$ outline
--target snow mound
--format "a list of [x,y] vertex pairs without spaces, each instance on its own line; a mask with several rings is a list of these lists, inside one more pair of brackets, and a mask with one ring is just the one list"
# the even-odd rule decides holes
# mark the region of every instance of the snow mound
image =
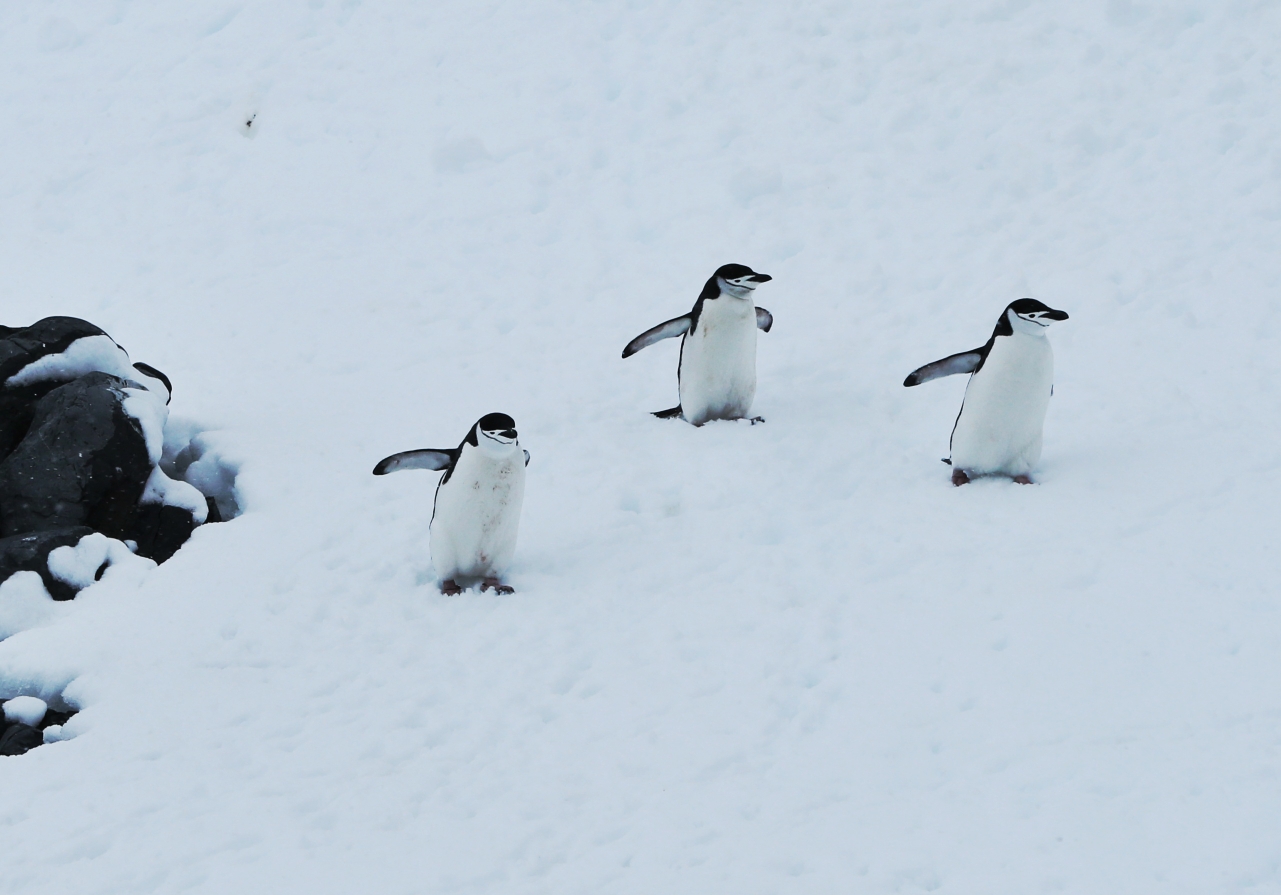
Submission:
[[122,542],[97,532],[85,536],[74,546],[59,547],[49,553],[48,568],[55,577],[78,588],[86,588],[110,573],[115,578],[123,577],[136,583],[140,580],[140,576],[156,566],[155,561],[137,556]]
[[33,696],[19,696],[5,702],[3,706],[3,715],[6,720],[19,722],[32,726],[38,726],[44,718],[49,706],[45,701]]
[[240,463],[227,448],[227,433],[207,430],[194,420],[170,417],[165,427],[162,456],[158,466],[169,479],[190,484],[202,495],[213,499],[221,519],[225,521],[237,517],[241,511],[236,484]]
[[32,571],[20,571],[0,583],[0,641],[16,633],[46,623],[54,618],[59,610],[59,606],[45,588],[39,573]]

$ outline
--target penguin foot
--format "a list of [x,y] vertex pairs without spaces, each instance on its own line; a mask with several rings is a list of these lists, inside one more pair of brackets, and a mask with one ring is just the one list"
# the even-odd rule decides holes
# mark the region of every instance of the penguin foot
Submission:
[[962,469],[953,469],[951,480],[954,486],[961,486],[970,482],[969,476]]
[[750,418],[751,425],[755,425],[759,423],[764,423],[765,419],[760,416]]
[[491,577],[483,578],[482,585],[482,591],[493,590],[498,594],[503,595],[516,593],[513,587],[501,583],[500,579]]
[[1029,476],[1025,474],[1021,474],[1013,477],[1013,482],[1026,485],[1034,484],[1033,480],[1031,480]]
[[441,583],[441,594],[448,596],[455,596],[461,594],[463,590],[454,579],[447,579]]

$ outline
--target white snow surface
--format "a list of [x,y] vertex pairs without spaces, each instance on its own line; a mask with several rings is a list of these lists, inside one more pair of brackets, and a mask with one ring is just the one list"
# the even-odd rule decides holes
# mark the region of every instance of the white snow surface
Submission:
[[[71,6],[0,5],[0,99],[7,114],[0,179],[0,280],[7,326],[58,313],[88,318],[174,380],[175,401],[238,459],[241,518],[203,528],[163,566],[105,576],[56,613],[0,642],[0,698],[28,695],[82,709],[43,748],[0,762],[0,892],[629,893],[1252,893],[1281,891],[1281,624],[1276,575],[1281,254],[1281,8],[1272,3],[1118,0],[1104,2],[684,3],[246,4],[205,0],[159,6],[95,0]],[[1058,373],[1035,487],[988,479],[954,490],[941,463],[965,377],[904,389],[901,378],[921,364],[984,343],[1005,303],[1027,294],[1072,315],[1051,333]],[[486,411],[510,412],[532,457],[510,596],[438,594],[426,551],[435,474],[369,475],[379,457],[415,447],[449,447]],[[688,309],[712,270],[734,260],[774,276],[757,294],[776,324],[759,338],[757,412],[768,423],[691,426],[646,415],[676,402],[675,341],[620,360],[628,338]]]

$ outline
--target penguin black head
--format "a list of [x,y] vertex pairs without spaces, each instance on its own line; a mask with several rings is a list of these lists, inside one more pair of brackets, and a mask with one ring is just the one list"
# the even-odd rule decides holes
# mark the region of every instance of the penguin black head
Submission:
[[506,414],[498,413],[491,413],[482,417],[474,426],[469,440],[486,450],[501,453],[515,445],[517,441],[517,432],[513,418]]
[[1009,304],[1003,313],[1002,318],[998,323],[998,330],[1008,325],[1010,329],[1032,334],[1042,334],[1053,322],[1070,319],[1066,312],[1054,309],[1037,300],[1029,298],[1021,298]]
[[738,298],[747,298],[758,285],[772,280],[770,275],[757,273],[747,266],[740,264],[727,264],[719,268],[708,281],[703,290],[703,298],[714,298],[721,294],[726,294]]

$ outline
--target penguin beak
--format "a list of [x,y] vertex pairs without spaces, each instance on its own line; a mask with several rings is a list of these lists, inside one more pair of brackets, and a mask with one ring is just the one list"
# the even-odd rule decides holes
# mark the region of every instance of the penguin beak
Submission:
[[771,282],[772,278],[770,275],[756,273],[747,278],[750,282],[759,283]]
[[1058,310],[1051,310],[1044,313],[1042,316],[1050,320],[1061,321],[1069,319],[1069,316],[1066,312]]

